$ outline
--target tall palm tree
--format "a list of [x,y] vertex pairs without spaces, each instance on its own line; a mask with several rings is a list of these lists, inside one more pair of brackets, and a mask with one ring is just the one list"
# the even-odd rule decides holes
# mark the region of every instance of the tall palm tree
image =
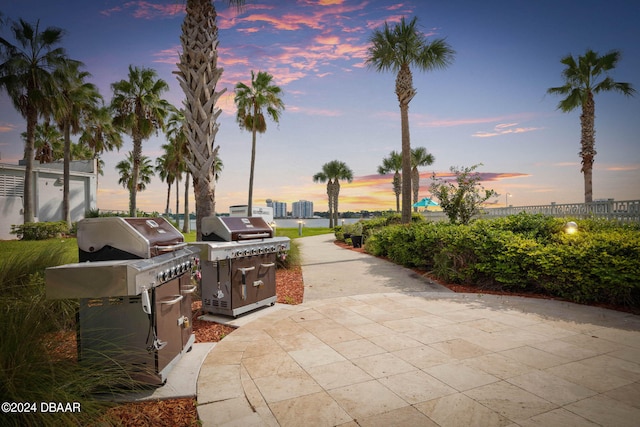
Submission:
[[65,49],[56,46],[62,42],[63,30],[55,27],[48,27],[42,32],[37,21],[35,26],[22,20],[13,23],[11,29],[16,42],[15,46],[9,40],[0,37],[0,87],[5,89],[19,113],[25,118],[27,126],[27,134],[24,152],[24,159],[26,163],[23,195],[24,199],[24,210],[23,217],[25,223],[34,222],[34,211],[32,193],[35,130],[39,116],[48,112],[51,98],[47,95],[54,86],[53,71],[62,65],[67,59]]
[[[157,77],[155,70],[148,68],[140,68],[129,65],[128,80],[121,80],[111,85],[114,94],[111,104],[114,114],[113,122],[117,128],[130,135],[133,141],[132,162],[132,180],[137,183],[142,155],[142,141],[149,138],[153,133],[164,128],[164,119],[172,107],[167,101],[161,98],[162,93],[168,90],[168,84],[163,80]],[[130,216],[135,216],[137,209],[136,202],[137,186],[131,186],[130,191]]]
[[378,174],[385,175],[392,172],[394,173],[392,184],[396,199],[396,212],[400,212],[400,197],[402,189],[401,187],[402,179],[400,172],[402,168],[402,155],[396,151],[392,151],[389,156],[383,159],[383,163],[378,168]]
[[166,151],[160,157],[156,158],[156,162],[155,171],[161,180],[167,183],[167,194],[165,211],[165,215],[168,215],[169,211],[171,187],[176,179],[175,174],[172,168],[173,162],[173,146],[170,144],[165,144],[161,147]]
[[79,142],[91,148],[94,154],[93,158],[98,158],[100,154],[106,151],[112,151],[115,149],[119,150],[122,146],[122,136],[120,132],[113,124],[113,118],[111,109],[105,105],[92,109],[86,113],[85,122],[82,134],[79,139]]
[[[126,159],[119,162],[116,167],[120,176],[118,183],[120,184],[131,193],[134,186],[139,191],[143,191],[146,189],[146,185],[150,183],[153,175],[153,167],[150,159],[146,156],[141,156],[139,162],[139,167],[137,180],[134,179],[133,167],[134,161],[132,152],[130,151]],[[130,204],[129,208],[131,212],[132,207]],[[135,186],[134,183],[138,183]]]
[[[418,29],[416,16],[408,24],[403,16],[400,22],[391,29],[386,21],[382,30],[375,30],[370,38],[371,45],[368,49],[367,65],[374,68],[378,71],[392,71],[397,72],[395,90],[399,103],[401,115],[402,163],[402,173],[403,177],[409,177],[411,173],[409,118],[408,117],[409,104],[416,93],[413,83],[411,68],[413,66],[423,71],[444,68],[453,62],[455,52],[444,39],[436,39],[430,42]],[[411,180],[405,178],[402,183],[402,222],[408,224],[411,220]]]
[[[185,131],[191,152],[191,157],[187,159],[187,165],[193,177],[196,200],[196,222],[197,240],[202,240],[201,223],[202,218],[215,214],[215,164],[219,147],[214,144],[219,125],[216,120],[222,111],[215,104],[225,90],[216,91],[216,86],[222,74],[223,69],[217,67],[218,30],[216,22],[217,13],[211,0],[186,0],[186,15],[182,25],[181,45],[182,49],[177,75],[180,84],[185,94]],[[245,3],[241,0],[229,1],[228,3],[239,7]]]
[[340,180],[346,180],[350,183],[353,179],[353,172],[345,163],[337,160],[334,160],[327,163],[322,166],[322,171],[317,173],[313,177],[313,181],[322,183],[327,182],[327,190],[329,210],[329,218],[330,220],[329,227],[332,228],[338,224],[338,202],[340,187]]
[[634,94],[635,90],[630,83],[616,82],[608,75],[609,71],[615,68],[620,58],[620,52],[614,50],[602,56],[591,50],[587,50],[585,54],[576,59],[572,55],[568,55],[561,59],[561,63],[567,67],[562,72],[565,82],[564,86],[548,88],[547,93],[567,96],[558,103],[558,108],[564,112],[569,112],[579,107],[583,110],[580,117],[581,125],[581,150],[579,154],[582,160],[581,171],[584,175],[584,183],[585,203],[591,203],[593,198],[592,179],[594,158],[596,154],[595,145],[595,132],[594,128],[595,114],[594,94],[601,92],[614,91],[629,96]]
[[[188,198],[189,188],[189,170],[186,163],[191,154],[185,131],[185,121],[184,110],[179,110],[175,109],[170,115],[167,121],[167,137],[173,147],[171,167],[175,176],[176,182],[176,216],[179,212],[179,198],[178,185],[183,173],[185,173],[184,206],[185,218],[188,216],[189,208],[189,202]],[[190,232],[190,226],[189,221],[185,219],[182,229],[184,233]]]
[[91,75],[87,72],[79,70],[83,66],[82,62],[69,60],[54,72],[55,87],[52,99],[52,114],[63,134],[64,138],[63,202],[63,219],[71,228],[71,219],[69,198],[70,182],[70,163],[72,159],[71,154],[72,150],[71,133],[78,133],[81,129],[81,120],[89,110],[95,109],[102,98],[95,85],[84,80]]
[[[413,204],[418,202],[419,195],[420,177],[418,167],[432,165],[436,158],[423,147],[418,147],[411,150],[411,158],[412,174],[411,174],[413,198]],[[418,208],[414,206],[414,212],[417,212]]]
[[279,123],[280,114],[285,108],[284,103],[281,98],[282,92],[281,88],[273,84],[273,76],[266,72],[259,71],[257,75],[251,70],[251,87],[241,82],[237,83],[235,87],[235,103],[237,107],[237,114],[236,118],[241,128],[252,132],[252,144],[248,200],[248,215],[252,216],[252,204],[255,160],[256,152],[256,134],[266,132],[267,127],[263,109],[266,109],[267,114],[275,123]]

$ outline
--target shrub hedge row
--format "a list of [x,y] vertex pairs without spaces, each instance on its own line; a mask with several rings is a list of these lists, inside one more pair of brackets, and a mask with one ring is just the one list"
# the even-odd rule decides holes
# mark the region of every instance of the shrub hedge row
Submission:
[[15,234],[20,240],[44,240],[70,234],[74,232],[74,230],[70,230],[65,221],[61,221],[57,222],[35,222],[18,225],[11,225],[11,234]]
[[601,219],[577,220],[579,231],[571,236],[563,231],[567,219],[522,213],[494,220],[479,220],[467,226],[444,223],[415,222],[409,225],[391,225],[382,227],[373,223],[365,245],[366,250],[373,255],[384,256],[401,265],[422,268],[432,272],[440,279],[451,282],[477,286],[484,289],[545,293],[580,303],[607,303],[640,308],[640,225],[623,225]]

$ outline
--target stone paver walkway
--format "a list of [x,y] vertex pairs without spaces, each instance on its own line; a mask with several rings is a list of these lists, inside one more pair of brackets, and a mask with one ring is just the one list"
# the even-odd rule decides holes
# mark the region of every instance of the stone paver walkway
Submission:
[[[240,327],[215,346],[203,363],[198,380],[198,412],[204,426],[232,425],[245,426],[522,426],[637,426],[640,419],[640,316],[551,300],[438,292],[426,284],[425,291],[385,292],[340,296],[337,289],[351,285],[340,281],[345,272],[327,263],[322,275],[333,269],[334,275],[310,276],[304,265],[305,285],[333,287],[334,298],[312,300],[297,306],[278,305],[271,311]],[[304,238],[304,251],[313,250],[319,258],[325,250],[328,257],[335,256],[334,250],[349,252],[319,238]],[[382,261],[368,256],[358,267],[383,288],[385,278],[374,279]]]

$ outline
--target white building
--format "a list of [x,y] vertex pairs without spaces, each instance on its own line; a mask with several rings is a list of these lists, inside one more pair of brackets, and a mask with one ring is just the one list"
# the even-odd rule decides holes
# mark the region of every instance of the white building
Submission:
[[304,200],[300,200],[300,201],[292,203],[292,216],[295,218],[312,218],[314,215],[313,202],[308,201]]
[[[60,221],[64,220],[62,211],[63,191],[63,161],[43,164],[34,163],[32,182],[33,186],[32,191],[33,200],[34,218],[36,222]],[[14,165],[0,163],[0,240],[15,239],[15,235],[10,234],[11,226],[23,224],[23,212],[24,204],[23,197],[25,168],[24,164]],[[69,198],[71,220],[75,222],[84,218],[87,211],[97,209],[97,186],[98,176],[96,160],[71,161],[70,170],[70,183]]]
[[274,201],[271,199],[267,199],[266,202],[267,206],[273,208],[273,214],[275,218],[286,218],[287,216],[287,204],[283,202]]

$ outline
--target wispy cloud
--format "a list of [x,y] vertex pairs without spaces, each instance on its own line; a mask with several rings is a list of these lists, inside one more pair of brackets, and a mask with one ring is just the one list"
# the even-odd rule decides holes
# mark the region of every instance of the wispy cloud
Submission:
[[10,132],[16,130],[16,126],[12,124],[6,123],[0,123],[0,133],[6,132]]
[[185,7],[183,3],[179,2],[171,4],[161,4],[145,1],[131,1],[115,7],[101,11],[101,14],[107,16],[118,13],[127,12],[131,14],[134,18],[151,20],[152,19],[164,18],[176,16],[184,13]]
[[537,127],[520,127],[518,123],[502,123],[495,125],[493,131],[477,131],[471,136],[481,138],[486,138],[499,136],[511,134],[518,134],[523,133],[530,132],[542,129]]

